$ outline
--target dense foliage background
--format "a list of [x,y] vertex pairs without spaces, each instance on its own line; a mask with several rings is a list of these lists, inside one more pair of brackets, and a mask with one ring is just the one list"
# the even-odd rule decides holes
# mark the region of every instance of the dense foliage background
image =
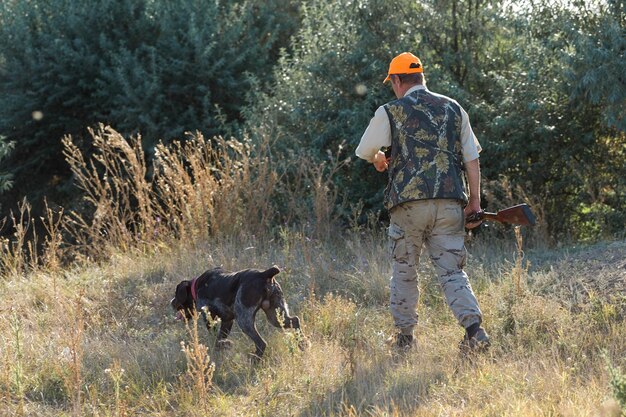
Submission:
[[[90,153],[92,144],[87,129],[103,122],[125,135],[141,134],[143,147],[151,157],[157,144],[185,138],[185,132],[198,131],[210,138],[216,135],[271,142],[272,161],[299,158],[322,163],[330,157],[350,157],[376,107],[394,97],[382,82],[390,58],[408,49],[423,58],[429,89],[456,98],[467,110],[484,149],[481,159],[485,181],[484,209],[497,210],[502,202],[529,201],[540,214],[551,238],[593,239],[623,234],[626,220],[626,35],[626,17],[623,1],[531,1],[515,7],[504,1],[472,0],[380,1],[267,0],[262,2],[181,0],[175,3],[161,0],[80,1],[62,0],[4,0],[0,6],[0,219],[26,195],[37,211],[45,195],[50,202],[72,209],[81,198],[62,153],[62,137],[69,134],[82,151]],[[354,161],[333,174],[333,185],[345,201],[362,202],[367,210],[380,211],[385,175],[376,175],[364,161]],[[284,165],[284,176],[297,175],[292,165]]]

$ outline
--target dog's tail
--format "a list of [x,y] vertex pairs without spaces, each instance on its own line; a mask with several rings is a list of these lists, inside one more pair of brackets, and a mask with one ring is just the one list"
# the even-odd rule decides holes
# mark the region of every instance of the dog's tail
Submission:
[[280,272],[280,270],[275,264],[274,266],[270,268],[263,272],[263,276],[266,281],[268,281],[272,280],[272,278]]

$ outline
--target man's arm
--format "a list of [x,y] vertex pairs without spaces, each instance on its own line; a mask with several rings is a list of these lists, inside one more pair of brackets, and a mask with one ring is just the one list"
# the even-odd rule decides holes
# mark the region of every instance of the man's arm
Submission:
[[[391,131],[388,117],[384,108],[381,106],[376,111],[361,139],[356,151],[358,157],[374,164],[377,170],[382,171],[386,168],[386,159],[380,149],[391,145]],[[382,159],[380,155],[382,153]]]
[[462,145],[463,159],[465,163],[479,157],[479,153],[483,150],[482,149],[472,129],[469,119],[469,117],[465,110],[460,106],[461,114],[461,141]]
[[[469,185],[469,201],[464,210],[465,217],[474,213],[481,211],[480,200],[480,184],[481,176],[480,171],[479,154],[482,149],[471,127],[468,114],[461,106],[461,139],[463,158]],[[482,223],[482,221],[466,223],[466,228],[471,229],[476,227]]]
[[[465,166],[469,187],[469,201],[467,206],[465,207],[464,212],[465,217],[471,214],[481,211],[480,188],[480,181],[481,179],[479,159],[478,158],[465,162]],[[476,227],[481,224],[481,220],[477,222],[467,223],[466,226],[469,229]]]

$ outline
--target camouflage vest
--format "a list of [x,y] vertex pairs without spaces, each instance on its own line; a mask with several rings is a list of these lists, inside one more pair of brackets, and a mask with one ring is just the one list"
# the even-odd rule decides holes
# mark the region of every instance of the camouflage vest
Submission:
[[455,199],[467,202],[463,170],[463,162],[460,137],[461,133],[461,108],[456,102],[444,96],[432,93],[425,89],[418,89],[404,97],[387,103],[384,107],[389,118],[391,129],[391,159],[388,170],[389,176],[384,202],[387,209],[408,201],[427,199]]

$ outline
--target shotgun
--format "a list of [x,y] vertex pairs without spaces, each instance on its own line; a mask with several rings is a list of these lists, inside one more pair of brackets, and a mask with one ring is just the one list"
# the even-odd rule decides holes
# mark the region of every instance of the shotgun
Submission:
[[498,211],[497,213],[485,212],[481,211],[467,216],[466,222],[473,222],[483,220],[493,220],[501,223],[505,223],[526,226],[534,226],[536,223],[535,217],[528,205],[524,203]]

